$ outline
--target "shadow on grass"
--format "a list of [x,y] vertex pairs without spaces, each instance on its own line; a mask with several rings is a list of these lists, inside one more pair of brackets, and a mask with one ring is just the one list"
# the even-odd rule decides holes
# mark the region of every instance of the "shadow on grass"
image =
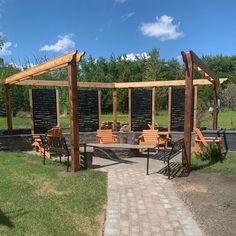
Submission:
[[[27,213],[22,209],[15,210],[6,212],[3,212],[0,208],[0,225],[4,225],[8,227],[9,228],[14,228],[15,226],[11,220],[11,217],[13,218],[24,215],[25,214]],[[9,215],[13,215],[10,217]]]
[[13,222],[11,221],[9,216],[8,216],[3,212],[2,211],[0,208],[0,224],[3,225],[7,226],[9,228],[13,228],[14,226]]

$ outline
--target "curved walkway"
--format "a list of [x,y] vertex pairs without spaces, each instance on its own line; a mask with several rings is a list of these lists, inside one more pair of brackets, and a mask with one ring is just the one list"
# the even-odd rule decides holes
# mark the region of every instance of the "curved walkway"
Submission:
[[184,204],[177,196],[170,180],[166,177],[162,175],[153,172],[165,167],[161,161],[153,160],[150,161],[150,172],[154,173],[147,176],[146,173],[146,158],[129,158],[119,162],[95,157],[93,161],[95,168],[108,172],[108,202],[105,226],[104,236],[113,236],[118,235],[123,236],[127,235],[138,236],[155,236],[162,235],[169,236],[182,235],[188,235],[201,236],[202,234],[196,223],[193,219],[191,214]]

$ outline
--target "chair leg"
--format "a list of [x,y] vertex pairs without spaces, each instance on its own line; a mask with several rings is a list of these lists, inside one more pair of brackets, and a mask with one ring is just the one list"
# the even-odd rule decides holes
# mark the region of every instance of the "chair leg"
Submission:
[[168,179],[170,179],[170,164],[169,166],[170,162],[169,157],[167,159],[167,163],[168,175]]
[[46,156],[45,149],[44,147],[43,156],[43,163],[45,166],[45,162]]
[[67,156],[67,172],[69,172],[69,156]]
[[147,168],[146,173],[148,176],[149,172],[149,149],[147,149]]

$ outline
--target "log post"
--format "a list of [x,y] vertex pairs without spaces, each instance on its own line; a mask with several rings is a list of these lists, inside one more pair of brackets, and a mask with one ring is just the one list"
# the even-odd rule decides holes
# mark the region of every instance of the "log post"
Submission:
[[7,128],[8,134],[12,134],[12,118],[11,109],[10,94],[10,87],[7,83],[6,85],[4,85],[5,98],[6,102],[6,112],[7,124]]
[[115,88],[114,87],[112,92],[113,100],[113,130],[116,131],[117,131],[117,89]]
[[72,61],[68,64],[68,76],[69,96],[69,103],[70,115],[70,119],[71,147],[71,166],[73,171],[75,172],[79,170],[80,168],[79,147],[79,139],[78,118],[78,97],[77,76],[76,53],[73,57]]
[[183,160],[183,164],[185,171],[188,174],[190,172],[191,158],[191,143],[192,123],[192,108],[193,98],[192,100],[193,92],[193,65],[192,56],[190,52],[186,53],[182,52],[183,61],[184,61],[186,69],[185,74],[185,100],[184,121],[184,141]]

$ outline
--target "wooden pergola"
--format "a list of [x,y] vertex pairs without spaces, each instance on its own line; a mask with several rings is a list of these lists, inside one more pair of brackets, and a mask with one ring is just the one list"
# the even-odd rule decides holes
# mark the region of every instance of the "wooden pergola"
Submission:
[[[65,55],[41,64],[11,76],[4,80],[4,85],[6,104],[6,110],[8,133],[12,133],[12,119],[10,103],[10,85],[29,86],[65,87],[68,87],[69,93],[69,97],[71,145],[71,159],[73,171],[78,171],[80,168],[79,155],[79,140],[78,117],[78,88],[112,89],[113,101],[113,121],[114,127],[116,127],[117,121],[117,89],[128,88],[129,102],[129,124],[131,124],[131,88],[152,88],[152,126],[154,129],[155,103],[155,87],[169,87],[169,105],[171,102],[171,87],[181,86],[185,86],[185,107],[184,134],[185,138],[184,157],[184,163],[188,171],[189,170],[191,153],[191,127],[192,98],[192,90],[194,85],[196,90],[198,85],[208,85],[213,84],[214,88],[214,101],[213,124],[213,128],[217,128],[217,100],[219,84],[224,82],[227,78],[216,79],[216,77],[208,70],[197,56],[191,51],[187,53],[182,52],[183,58],[186,68],[186,76],[185,80],[160,81],[140,82],[112,83],[82,82],[77,81],[77,63],[79,63],[85,52],[80,52],[74,51]],[[68,80],[53,81],[47,80],[37,80],[33,78],[61,68],[64,68],[68,67]],[[195,70],[202,75],[205,79],[193,79],[193,70]],[[196,126],[196,109],[194,109],[194,123]],[[99,102],[101,105],[100,91],[99,93]],[[101,116],[101,109],[99,105],[99,113]],[[170,116],[169,121],[168,129],[170,129]],[[170,115],[170,105],[169,107],[169,117]],[[195,102],[197,98],[195,95]]]
[[[182,57],[185,64],[185,102],[184,125],[184,144],[183,163],[186,173],[190,173],[191,159],[191,139],[192,125],[196,128],[196,123],[192,124],[192,116],[193,102],[192,98],[193,94],[193,87],[194,81],[193,77],[194,75],[194,71],[199,74],[213,85],[213,94],[214,100],[212,118],[212,124],[213,130],[217,130],[218,112],[218,99],[220,80],[201,60],[193,51],[185,52],[181,51]],[[196,110],[196,97],[195,99],[194,110]],[[195,87],[195,97],[197,93],[197,87]],[[193,115],[196,116],[196,114]]]

